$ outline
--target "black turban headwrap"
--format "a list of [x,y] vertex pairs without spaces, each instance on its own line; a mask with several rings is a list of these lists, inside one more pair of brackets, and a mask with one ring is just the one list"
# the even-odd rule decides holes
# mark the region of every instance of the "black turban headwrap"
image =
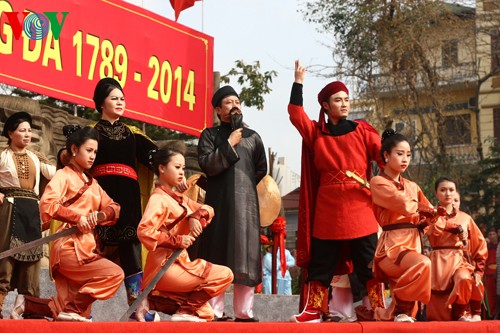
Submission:
[[221,101],[226,97],[231,96],[235,96],[239,98],[239,97],[235,90],[230,86],[224,86],[217,90],[214,94],[212,100],[212,106],[215,108],[220,105]]
[[31,115],[26,112],[17,112],[13,114],[5,121],[4,127],[1,135],[9,139],[8,131],[14,131],[21,122],[26,121],[32,126],[32,119]]
[[112,78],[103,78],[96,85],[94,93],[93,98],[95,105],[96,110],[100,113],[102,113],[102,106],[106,97],[110,94],[111,91],[115,89],[119,89],[123,94],[123,90],[119,82]]

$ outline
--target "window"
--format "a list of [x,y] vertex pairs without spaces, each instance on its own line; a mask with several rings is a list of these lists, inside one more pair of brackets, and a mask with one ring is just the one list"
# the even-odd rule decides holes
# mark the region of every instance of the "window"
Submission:
[[456,40],[450,40],[448,41],[444,41],[442,48],[442,66],[446,68],[447,68],[458,65],[458,41]]
[[495,143],[496,145],[500,145],[500,108],[494,108],[493,111],[494,125],[493,123],[494,131]]
[[411,64],[413,59],[411,53],[410,55],[408,51],[405,51],[404,54],[400,55],[396,55],[393,60],[392,67],[393,71],[396,72],[403,72],[407,70],[412,68]]
[[396,121],[393,126],[395,132],[400,133],[404,135],[412,142],[409,143],[413,144],[413,142],[416,138],[417,132],[417,125],[416,120],[411,120],[407,121]]
[[491,34],[491,53],[492,63],[491,61],[492,72],[493,72],[498,69],[499,66],[500,68],[500,30],[497,30]]
[[471,144],[471,118],[470,114],[463,114],[465,115],[451,116],[446,117],[445,122],[445,140],[446,144],[451,145]]

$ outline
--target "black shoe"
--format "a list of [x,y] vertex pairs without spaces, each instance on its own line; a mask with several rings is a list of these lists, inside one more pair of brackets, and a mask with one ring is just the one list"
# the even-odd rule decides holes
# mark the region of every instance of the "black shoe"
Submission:
[[214,321],[222,322],[227,321],[233,321],[233,318],[225,315],[225,313],[222,313],[224,314],[220,317],[214,316],[213,322]]
[[322,321],[325,322],[339,322],[343,319],[339,316],[333,315],[332,313],[328,312],[327,313],[323,313],[322,317]]
[[259,322],[259,319],[254,317],[250,318],[235,318],[234,322]]

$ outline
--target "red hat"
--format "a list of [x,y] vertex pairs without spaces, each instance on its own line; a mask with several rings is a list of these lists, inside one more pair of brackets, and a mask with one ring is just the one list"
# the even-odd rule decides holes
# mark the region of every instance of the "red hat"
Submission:
[[325,86],[318,94],[318,101],[321,107],[319,116],[319,120],[320,128],[323,132],[327,133],[328,132],[325,128],[325,124],[324,109],[322,103],[326,101],[333,95],[341,91],[343,91],[349,94],[349,92],[345,84],[340,81],[333,81]]
[[349,92],[346,86],[340,81],[334,81],[325,86],[319,93],[318,96],[318,102],[319,102],[321,106],[323,101],[324,102],[328,100],[332,95],[337,93],[341,91],[343,91],[349,94]]

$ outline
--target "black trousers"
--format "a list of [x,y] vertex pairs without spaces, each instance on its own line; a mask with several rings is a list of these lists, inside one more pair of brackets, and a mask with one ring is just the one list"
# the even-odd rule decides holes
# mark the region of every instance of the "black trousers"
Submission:
[[141,242],[138,241],[134,242],[122,242],[115,246],[106,245],[101,248],[102,254],[104,257],[112,261],[120,266],[123,270],[126,277],[142,271],[142,247]]
[[311,239],[311,261],[308,268],[308,274],[307,281],[318,281],[328,288],[337,268],[338,262],[341,256],[341,252],[344,248],[345,242],[347,242],[353,264],[353,268],[354,272],[362,286],[366,287],[366,282],[373,278],[372,271],[368,266],[373,259],[378,238],[376,233],[370,235],[354,239],[344,240],[325,240],[314,238]]

